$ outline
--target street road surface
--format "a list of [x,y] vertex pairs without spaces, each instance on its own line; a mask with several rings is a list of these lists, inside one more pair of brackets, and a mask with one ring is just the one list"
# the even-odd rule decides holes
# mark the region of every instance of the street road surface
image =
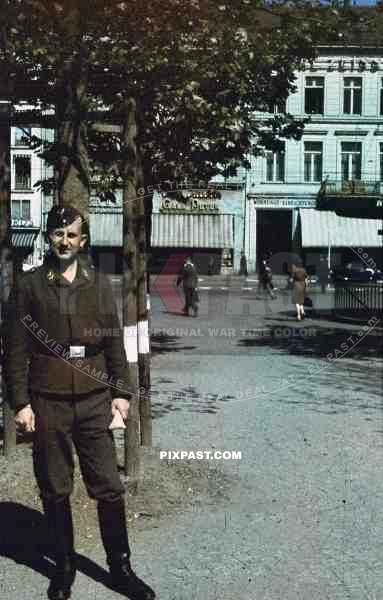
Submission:
[[[316,313],[300,324],[295,321],[288,295],[278,290],[278,300],[256,300],[254,286],[236,279],[235,285],[224,286],[218,280],[201,291],[200,315],[197,319],[181,315],[182,305],[168,285],[152,295],[152,362],[154,451],[241,451],[242,460],[215,461],[214,468],[221,472],[226,488],[213,504],[202,497],[166,517],[133,531],[134,566],[156,588],[160,600],[373,600],[383,598],[383,547],[382,423],[381,390],[382,360],[377,323],[363,331],[363,325],[339,323],[331,320],[332,295],[314,294]],[[47,580],[38,572],[2,556],[2,599],[44,598]],[[110,600],[120,596],[80,571],[73,590],[73,598]],[[104,567],[105,563],[99,544],[89,558]]]

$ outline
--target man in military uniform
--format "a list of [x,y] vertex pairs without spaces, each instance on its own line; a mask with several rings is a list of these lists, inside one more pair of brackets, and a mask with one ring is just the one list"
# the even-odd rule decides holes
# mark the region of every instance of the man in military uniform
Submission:
[[177,280],[177,285],[178,287],[182,281],[184,290],[185,302],[184,313],[189,316],[190,312],[190,309],[193,308],[194,317],[198,317],[198,301],[199,301],[197,288],[198,284],[198,276],[196,268],[190,256],[187,256]]
[[33,458],[35,474],[53,541],[56,568],[48,589],[48,597],[52,600],[65,600],[69,598],[76,571],[72,516],[69,498],[73,488],[73,444],[78,455],[82,474],[89,496],[96,499],[101,535],[113,581],[119,590],[133,600],[151,600],[156,597],[152,589],[137,577],[131,567],[125,515],[124,491],[118,472],[113,436],[109,427],[114,415],[127,419],[130,398],[127,364],[120,325],[111,289],[105,276],[95,271],[81,253],[88,242],[87,225],[79,212],[72,208],[53,207],[48,216],[47,233],[50,248],[42,266],[22,276],[11,296],[7,324],[5,372],[8,392],[18,426],[34,434]]

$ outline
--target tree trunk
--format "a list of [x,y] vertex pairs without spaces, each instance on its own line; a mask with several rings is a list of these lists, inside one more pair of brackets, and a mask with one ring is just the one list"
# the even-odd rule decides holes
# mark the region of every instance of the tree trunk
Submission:
[[[11,237],[10,224],[11,219],[10,200],[10,103],[1,103],[0,106],[0,284],[0,316],[1,328],[3,328],[4,310],[13,282],[13,264],[10,246]],[[0,394],[2,398],[3,430],[3,454],[9,457],[16,446],[16,430],[13,413],[6,396],[5,388],[3,379],[0,372]],[[1,347],[1,355],[3,350]]]
[[137,131],[136,116],[136,105],[134,99],[127,99],[124,108],[124,119],[122,137],[122,148],[124,156],[122,169],[123,185],[123,247],[124,265],[122,290],[123,296],[123,324],[125,349],[131,376],[130,385],[132,393],[125,437],[124,470],[127,478],[128,488],[133,494],[137,491],[143,477],[140,447],[140,425],[138,383],[137,315],[137,254],[135,218],[137,209],[136,202],[138,187],[137,167],[136,160],[137,155],[136,138]]
[[59,152],[56,168],[58,204],[62,206],[75,206],[87,219],[91,184],[90,179],[90,170],[87,143],[87,127],[84,117],[87,107],[87,77],[85,72],[81,72],[81,67],[73,67],[74,73],[68,73],[63,87],[62,102],[58,103],[56,107],[57,117],[59,124],[57,136],[57,141]]

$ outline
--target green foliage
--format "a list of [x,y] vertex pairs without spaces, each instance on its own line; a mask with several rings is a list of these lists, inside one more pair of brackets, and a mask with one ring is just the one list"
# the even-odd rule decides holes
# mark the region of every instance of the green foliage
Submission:
[[[239,166],[248,166],[250,154],[259,154],[263,148],[279,149],[282,138],[300,138],[305,123],[294,119],[292,115],[278,115],[265,122],[261,113],[266,107],[283,101],[295,88],[295,71],[306,61],[314,60],[316,43],[339,39],[339,16],[335,8],[319,2],[290,1],[264,2],[256,0],[202,0],[149,0],[143,4],[135,1],[72,0],[3,0],[1,10],[3,21],[0,50],[0,66],[7,77],[8,94],[16,103],[20,99],[50,107],[62,106],[68,84],[74,86],[80,81],[86,91],[73,114],[66,114],[64,118],[88,122],[88,111],[100,108],[108,109],[118,121],[124,99],[134,97],[138,108],[138,143],[143,159],[147,183],[167,179],[178,179],[186,176],[209,179],[215,174],[232,175]],[[118,175],[118,163],[126,157],[117,136],[94,132],[89,126],[88,139],[92,172],[109,187]],[[53,165],[63,152],[67,157],[71,150],[54,144],[41,150],[41,155]]]

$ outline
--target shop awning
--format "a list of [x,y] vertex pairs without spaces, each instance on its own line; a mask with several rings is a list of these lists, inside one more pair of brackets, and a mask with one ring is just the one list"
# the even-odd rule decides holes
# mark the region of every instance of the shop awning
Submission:
[[301,229],[301,237],[302,247],[326,247],[330,245],[333,247],[355,246],[364,248],[367,247],[380,247],[382,243],[382,237],[378,235],[378,231],[381,227],[381,221],[378,219],[370,219],[347,217],[341,217],[330,211],[318,211],[314,209],[300,209]]
[[154,213],[152,216],[152,238],[151,243],[153,247],[179,247],[202,248],[232,248],[234,239],[233,230],[233,215],[225,214],[208,215],[176,214],[168,214]]
[[121,212],[107,212],[103,213],[92,213],[89,218],[90,228],[90,236],[91,246],[122,246],[123,242],[122,225],[122,221],[123,217]]
[[38,234],[39,229],[35,229],[37,230],[28,231],[12,230],[12,246],[15,248],[33,248],[34,242]]

